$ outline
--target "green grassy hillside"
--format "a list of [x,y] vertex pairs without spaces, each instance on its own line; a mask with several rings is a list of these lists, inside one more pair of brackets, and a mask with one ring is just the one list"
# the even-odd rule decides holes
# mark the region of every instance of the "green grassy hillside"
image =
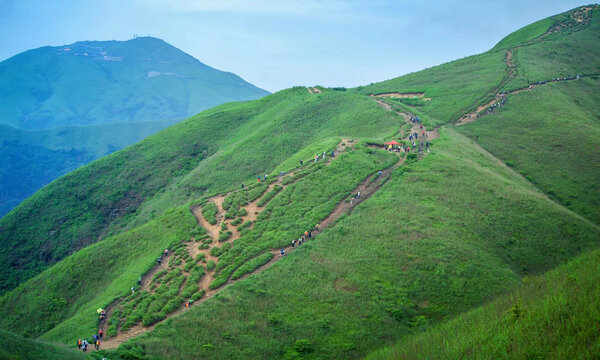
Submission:
[[[531,56],[548,56],[542,49],[579,38],[579,50],[589,48],[599,32],[592,7],[578,26],[579,8],[556,17],[551,33],[528,29],[505,42],[511,50],[498,49],[388,81],[354,89],[321,89],[321,94],[294,87],[252,102],[225,104],[202,113],[56,180],[0,220],[1,268],[0,326],[22,335],[67,343],[98,328],[97,307],[109,307],[108,330],[116,345],[141,331],[153,329],[108,352],[109,358],[138,359],[241,358],[330,359],[363,357],[382,346],[433,327],[516,289],[525,277],[542,274],[600,245],[596,192],[598,168],[594,149],[599,148],[597,80],[587,72],[582,79],[550,83],[509,95],[504,105],[466,125],[455,127],[453,122],[494,99],[527,69],[519,56],[531,47]],[[411,127],[397,111],[419,115],[431,133],[429,153],[408,154],[391,154],[377,148],[383,140],[403,139]],[[329,225],[311,241],[282,258],[275,252],[320,220]],[[557,52],[556,67],[576,71],[571,52]],[[358,190],[372,185],[373,193],[354,206],[349,200]],[[172,258],[158,266],[155,259],[167,245],[173,250]],[[185,313],[182,304],[189,297],[199,301]],[[129,290],[143,274],[142,288],[133,293]],[[328,160],[310,161],[314,155],[326,151]],[[589,56],[588,69],[596,66],[597,57]],[[257,183],[256,177],[269,174],[269,180]],[[369,96],[400,92],[395,97]],[[579,175],[576,180],[566,179],[568,173]]]
[[381,108],[374,102],[362,96],[339,92],[311,95],[303,87],[284,91],[254,102],[228,104],[212,109],[150,137],[144,141],[79,169],[52,183],[34,195],[0,220],[0,245],[3,257],[0,287],[5,292],[67,255],[109,234],[141,224],[161,214],[170,207],[184,203],[192,198],[224,190],[272,170],[289,156],[320,138],[338,135],[380,137],[394,133],[402,120]]
[[185,315],[175,318],[122,348],[119,353],[145,353],[154,358],[185,359],[195,355],[217,359],[236,358],[299,358],[297,342],[307,339],[314,349],[306,358],[358,358],[367,351],[418,329],[422,329],[477,305],[516,286],[523,275],[542,272],[589,247],[598,245],[599,230],[546,198],[523,179],[465,138],[447,130],[435,144],[434,152],[421,161],[396,170],[388,182],[372,197],[357,207],[353,213],[310,243],[262,273],[230,287]]
[[26,131],[0,125],[0,181],[0,217],[18,205],[21,201],[30,196],[36,191],[53,180],[94,160],[123,148],[177,122],[177,120],[167,120],[161,121],[125,124],[107,124],[91,126],[76,126],[34,131]]
[[408,337],[392,347],[388,347],[373,353],[366,359],[447,359],[466,358],[489,359],[521,359],[574,358],[595,359],[600,353],[600,306],[597,295],[600,291],[600,251],[594,250],[575,259],[542,276],[524,278],[520,287],[515,291],[500,297],[489,304],[473,310],[423,333]]
[[142,37],[127,41],[87,41],[59,47],[44,47],[19,54],[0,63],[0,159],[0,217],[45,185],[62,175],[94,160],[130,145],[164,128],[205,109],[227,102],[257,99],[269,93],[246,82],[234,74],[213,69],[161,40],[148,37]]
[[586,217],[596,224],[600,223],[600,157],[598,150],[600,146],[600,82],[597,78],[591,79],[583,79],[564,83],[556,82],[511,96],[509,106],[505,106],[473,123],[460,127],[460,131],[470,136],[492,153],[496,154],[508,164],[525,176],[537,186],[560,203]]
[[422,103],[422,106],[410,108],[412,112],[421,116],[424,123],[430,126],[438,126],[454,121],[464,113],[470,110],[482,99],[487,99],[487,94],[498,87],[505,80],[507,67],[504,61],[505,51],[491,51],[483,54],[469,57],[386,81],[367,86],[356,88],[360,94],[377,94],[393,92],[404,93],[424,93],[424,97],[432,99]]
[[27,360],[31,359],[58,360],[85,359],[83,352],[75,350],[75,344],[72,344],[74,348],[68,349],[60,345],[48,343],[36,340],[26,339],[11,333],[5,330],[0,329],[0,358],[6,360]]

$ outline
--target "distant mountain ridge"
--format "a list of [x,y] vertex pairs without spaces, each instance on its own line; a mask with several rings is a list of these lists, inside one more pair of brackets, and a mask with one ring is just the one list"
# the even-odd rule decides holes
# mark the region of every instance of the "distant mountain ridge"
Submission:
[[33,130],[74,125],[92,125],[104,123],[125,123],[150,121],[188,117],[201,111],[225,102],[257,99],[269,93],[245,81],[237,75],[215,69],[202,63],[190,55],[159,39],[148,37],[139,37],[128,41],[83,41],[68,45],[55,47],[47,46],[27,51],[0,62],[0,109],[4,114],[0,119],[0,124],[8,125],[16,128]]
[[127,41],[83,41],[56,47],[47,46],[27,51],[0,62],[0,195],[0,218],[23,200],[54,179],[94,160],[132,144],[164,128],[201,111],[226,102],[253,100],[269,94],[234,74],[217,70],[159,39],[148,37],[140,37]]

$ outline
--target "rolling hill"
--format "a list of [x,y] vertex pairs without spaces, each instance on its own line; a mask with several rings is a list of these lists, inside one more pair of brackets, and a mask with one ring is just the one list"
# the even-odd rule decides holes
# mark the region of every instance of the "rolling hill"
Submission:
[[[514,306],[511,293],[523,297],[522,329],[506,330],[483,343],[499,353],[521,357],[577,351],[584,359],[599,355],[594,347],[588,352],[570,344],[597,344],[598,336],[591,324],[600,320],[590,295],[598,291],[592,275],[600,239],[597,184],[600,180],[598,122],[600,20],[597,6],[585,6],[548,18],[507,36],[490,51],[394,79],[353,89],[293,88],[250,102],[224,104],[199,114],[58,179],[29,198],[0,221],[1,271],[0,326],[18,335],[67,344],[102,328],[108,336],[100,355],[125,359],[253,358],[326,359],[396,356],[407,346],[424,348],[450,332],[457,337],[445,343],[446,357],[472,354],[468,344],[498,328],[493,313]],[[564,331],[564,347],[552,353],[553,340],[535,341],[529,334],[547,329],[536,325],[541,317],[561,321],[554,329],[568,328],[572,324],[561,306],[544,305],[559,298],[590,318],[582,331]],[[560,297],[560,292],[533,291],[548,278],[560,289],[579,291],[583,298]],[[534,352],[505,350],[504,333],[535,346]],[[382,145],[391,139],[411,148],[411,152],[387,152]],[[108,320],[99,324],[97,307],[107,308]],[[313,232],[303,245],[295,241],[304,231]],[[464,333],[473,326],[478,330],[471,340]],[[572,276],[576,287],[560,277]]]
[[52,180],[96,159],[132,144],[164,128],[201,111],[226,102],[252,100],[264,96],[267,92],[248,83],[236,75],[211,68],[191,56],[159,39],[148,37],[141,37],[126,41],[86,41],[58,47],[44,47],[27,51],[0,62],[0,109],[3,115],[0,119],[0,152],[2,164],[0,176],[0,217]]
[[36,191],[55,179],[92,161],[127,146],[177,122],[179,120],[165,120],[139,123],[89,125],[91,126],[73,126],[31,131],[17,129],[0,124],[0,193],[0,218]]
[[128,123],[183,118],[225,102],[256,99],[269,93],[246,82],[236,75],[211,68],[191,56],[159,39],[148,37],[139,37],[128,41],[84,41],[57,47],[44,47],[27,51],[0,62],[0,107],[3,111],[2,124],[21,129],[35,130],[75,125],[93,125],[109,123]]

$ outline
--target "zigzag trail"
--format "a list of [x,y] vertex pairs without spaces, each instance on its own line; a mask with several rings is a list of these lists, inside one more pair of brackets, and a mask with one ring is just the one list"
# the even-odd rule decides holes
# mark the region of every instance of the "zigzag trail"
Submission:
[[[208,249],[200,250],[194,241],[188,242],[187,249],[190,255],[194,258],[202,252],[207,260],[213,260],[217,263],[219,258],[210,255],[210,249],[216,245],[220,228],[218,224],[224,221],[228,224],[229,220],[224,220],[224,211],[222,204],[227,194],[221,194],[207,200],[216,205],[218,210],[216,225],[211,224],[203,217],[201,206],[194,206],[190,209],[201,226],[206,229],[213,240]],[[224,285],[216,289],[210,289],[209,285],[215,279],[213,271],[207,272],[198,285],[206,294],[192,305],[196,306],[209,299],[228,285],[244,279],[268,268],[281,259],[278,248],[270,251],[275,255],[270,261],[251,272],[235,280],[230,278]],[[353,193],[361,192],[361,202],[373,195],[381,186],[394,169],[403,164],[404,158],[400,158],[396,164],[389,168],[382,171],[382,175],[373,181],[368,177],[364,180],[354,189]],[[115,348],[127,340],[154,329],[156,324],[146,327],[138,323],[125,332],[121,332],[114,336],[102,342],[102,349]],[[351,212],[353,208],[359,201],[355,202],[353,207],[343,199],[326,218],[321,221],[319,231],[312,231],[315,236],[335,222],[342,214]],[[142,277],[141,291],[149,291],[152,278],[158,271],[169,268],[167,259],[173,255],[169,255],[161,264],[156,266]],[[258,206],[259,198],[243,207],[247,213],[242,217],[244,221],[255,221],[260,212],[266,205]],[[102,325],[102,330],[106,333],[110,317],[115,307],[119,304],[120,300],[117,300],[107,308],[107,319]],[[350,147],[352,140],[343,138],[336,148],[336,153],[342,153],[346,147]],[[282,185],[282,176],[275,182],[271,183],[261,197],[268,193],[276,184],[285,188],[290,185]],[[232,243],[240,237],[240,233],[233,227],[229,227],[233,233],[232,237],[225,242]],[[182,308],[168,315],[165,320],[183,313],[186,309]],[[288,253],[293,250],[291,245],[283,248]],[[328,165],[335,159],[330,157],[326,160]],[[287,176],[293,176],[293,172]]]
[[[393,170],[402,165],[405,160],[402,156],[395,165],[383,171],[382,175],[373,181],[369,177],[361,182],[353,191],[353,193],[361,192],[361,199],[356,201],[354,205],[342,200],[327,217],[320,222],[320,230],[312,232],[317,235],[336,221],[343,214],[351,212],[354,206],[372,196],[383,184]],[[520,92],[532,90],[543,84],[532,84],[505,95],[496,92],[514,78],[516,67],[512,59],[514,47],[507,50],[505,60],[507,67],[507,74],[500,83],[483,97],[494,95],[493,100],[479,106],[475,112],[463,115],[454,125],[458,126],[475,121],[480,113],[501,100],[503,96],[516,94]],[[188,243],[187,248],[188,252],[193,258],[202,253],[207,261],[212,260],[218,263],[218,257],[210,255],[210,249],[216,245],[219,233],[219,226],[210,224],[203,216],[201,206],[195,206],[190,209],[201,226],[206,229],[213,241],[209,248],[200,250],[193,241]],[[214,272],[207,272],[198,285],[205,291],[205,295],[193,304],[195,306],[209,299],[228,285],[244,279],[268,268],[281,259],[278,248],[270,251],[275,255],[270,261],[260,267],[236,280],[229,279],[225,285],[215,289],[209,289],[209,285],[214,279]],[[153,329],[156,324],[145,327],[138,323],[128,330],[106,340],[102,343],[102,348],[113,348],[130,339]],[[156,266],[142,277],[141,286],[141,291],[150,291],[150,284],[153,277],[159,270],[169,270],[169,265],[166,258],[161,264]],[[372,96],[374,100],[387,111],[393,111],[392,107],[382,99],[386,97],[422,97],[424,94],[401,94],[392,93]],[[242,207],[246,210],[246,215],[242,216],[242,221],[255,221],[262,208],[257,205],[260,198]],[[217,224],[221,223],[224,219],[223,201],[228,194],[220,194],[208,200],[216,205],[218,210]],[[107,319],[101,326],[105,334],[106,328],[114,308],[121,300],[117,300],[107,308]],[[232,236],[227,242],[232,243],[240,237],[240,233],[235,227],[231,226]],[[261,197],[270,191],[277,184],[284,188],[288,186],[282,184],[282,177],[275,182],[271,183]],[[335,151],[340,154],[350,141],[344,138]],[[433,140],[439,136],[438,127],[429,132],[428,140]],[[403,118],[409,125],[411,115],[403,112],[395,111],[395,113]],[[412,123],[411,133],[420,132],[420,123]],[[315,87],[307,87],[307,91],[311,94],[317,94],[323,92]],[[167,319],[176,316],[186,310],[182,308],[167,316]],[[550,29],[547,33],[537,39],[541,39],[549,34],[554,30]],[[293,249],[289,246],[284,248],[287,254]],[[596,74],[590,74],[582,76],[592,76]],[[328,164],[333,160],[329,157]],[[403,132],[400,137],[406,137]],[[182,269],[183,265],[177,267]]]

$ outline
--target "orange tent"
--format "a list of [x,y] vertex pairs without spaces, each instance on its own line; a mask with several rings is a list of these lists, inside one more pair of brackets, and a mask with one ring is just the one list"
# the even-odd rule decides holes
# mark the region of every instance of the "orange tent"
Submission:
[[401,144],[397,142],[394,140],[393,140],[390,142],[384,143],[384,145],[401,145]]

